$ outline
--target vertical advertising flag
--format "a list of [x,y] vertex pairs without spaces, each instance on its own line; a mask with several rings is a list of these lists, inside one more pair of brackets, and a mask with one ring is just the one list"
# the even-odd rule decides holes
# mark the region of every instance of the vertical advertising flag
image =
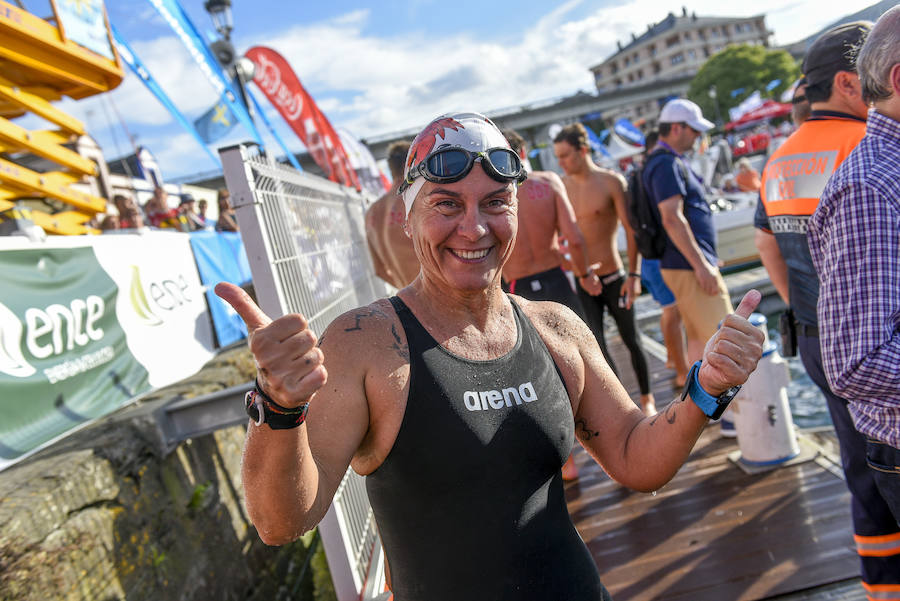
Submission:
[[162,89],[125,40],[121,37],[116,28],[112,27],[113,38],[118,52],[122,60],[129,68],[142,82],[145,86],[159,101],[185,130],[193,136],[215,164],[219,164],[218,160],[207,147],[203,138],[201,138],[198,132],[181,112],[177,108],[168,96]]
[[282,55],[271,49],[257,46],[248,50],[246,54],[256,65],[254,82],[304,144],[312,157],[330,180],[359,188],[358,181],[342,145],[339,137],[323,114],[319,110],[312,98],[303,87],[296,75]]
[[213,86],[218,96],[249,131],[260,148],[264,148],[263,142],[247,109],[238,98],[233,88],[231,80],[224,72],[209,48],[199,34],[196,28],[176,0],[149,0],[185,46],[203,73]]

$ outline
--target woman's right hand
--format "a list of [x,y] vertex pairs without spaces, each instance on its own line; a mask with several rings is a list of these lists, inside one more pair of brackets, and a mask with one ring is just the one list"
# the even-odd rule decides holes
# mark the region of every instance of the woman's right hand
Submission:
[[263,312],[242,288],[226,282],[220,282],[215,288],[215,293],[232,306],[245,323],[248,330],[248,346],[254,356],[258,371],[258,382],[264,393],[277,403],[285,407],[297,407],[309,402],[315,394],[327,381],[327,372],[323,364],[324,355],[317,345],[317,336],[309,329],[307,320],[300,314],[288,314],[273,321]]

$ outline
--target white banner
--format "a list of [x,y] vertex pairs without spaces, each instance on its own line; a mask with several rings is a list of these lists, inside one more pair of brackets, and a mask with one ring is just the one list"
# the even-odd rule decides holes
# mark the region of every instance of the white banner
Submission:
[[101,266],[117,284],[119,291],[116,306],[117,319],[125,333],[129,350],[148,372],[150,385],[155,388],[170,384],[196,373],[214,354],[211,320],[188,238],[184,233],[153,232],[143,235],[112,235],[96,237],[92,245]]
[[155,388],[171,384],[195,373],[215,355],[211,320],[187,234],[163,231],[139,234],[109,234],[98,236],[51,236],[45,243],[33,243],[21,237],[0,237],[0,253],[6,249],[22,249],[92,247],[99,264],[117,285],[116,318],[125,333],[128,348],[148,372],[149,383]]

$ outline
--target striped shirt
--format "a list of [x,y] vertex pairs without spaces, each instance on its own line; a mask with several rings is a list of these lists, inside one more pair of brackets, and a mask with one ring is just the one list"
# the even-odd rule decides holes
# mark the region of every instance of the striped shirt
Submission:
[[900,449],[900,123],[873,110],[869,113],[866,136],[832,176],[809,223],[808,237],[811,254],[821,285],[817,311],[824,368],[832,390],[850,401],[850,410],[857,428],[863,434]]

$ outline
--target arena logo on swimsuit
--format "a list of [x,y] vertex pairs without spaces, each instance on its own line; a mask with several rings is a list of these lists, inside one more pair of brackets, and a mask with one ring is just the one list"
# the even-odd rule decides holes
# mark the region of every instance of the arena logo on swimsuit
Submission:
[[463,395],[463,400],[467,410],[472,411],[488,410],[489,408],[497,410],[515,405],[522,405],[523,401],[527,403],[537,401],[538,397],[530,380],[517,387],[504,388],[501,392],[497,390],[477,391],[466,391]]

